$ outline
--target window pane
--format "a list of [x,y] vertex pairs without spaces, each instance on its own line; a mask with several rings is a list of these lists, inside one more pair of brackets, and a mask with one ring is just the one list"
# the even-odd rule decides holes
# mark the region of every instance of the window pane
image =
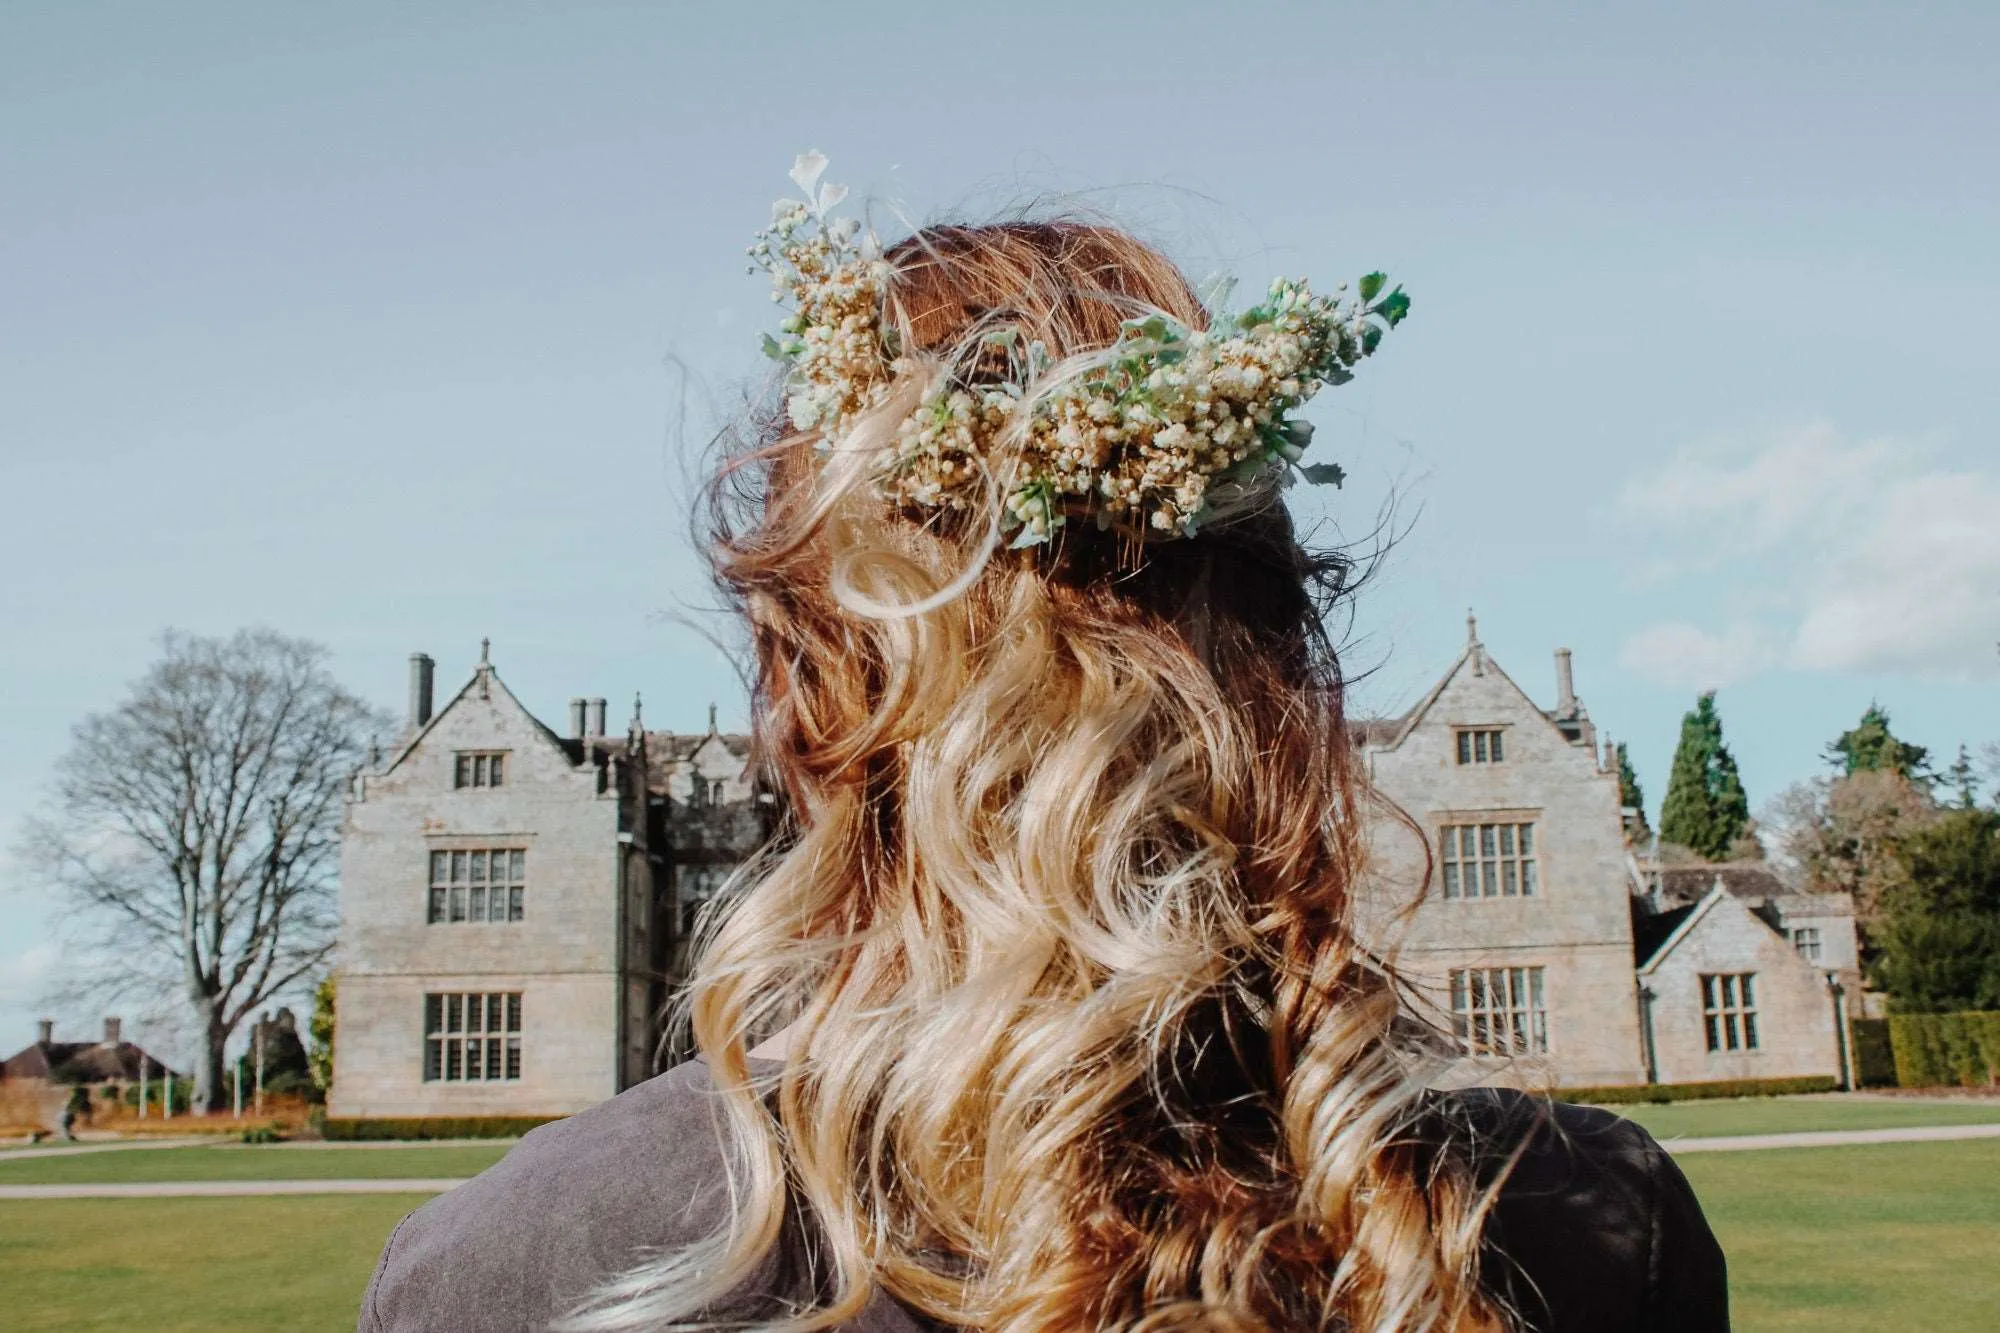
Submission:
[[424,1053],[423,1077],[424,1081],[436,1081],[441,1075],[442,1058],[441,1043],[437,1038],[426,1039]]
[[1741,1004],[1746,1008],[1754,1007],[1755,1003],[1753,988],[1754,974],[1745,974],[1740,978]]
[[463,883],[466,878],[466,854],[461,851],[451,853],[451,878],[453,882]]
[[1501,762],[1503,757],[1502,745],[1503,733],[1498,731],[1492,733],[1490,742],[1491,760],[1496,763]]
[[506,1042],[505,1078],[515,1081],[521,1077],[522,1062],[520,1038],[509,1038]]
[[1718,1034],[1717,1020],[1713,1014],[1704,1017],[1705,1034],[1707,1051],[1713,1052],[1720,1049]]
[[1537,890],[1536,863],[1531,860],[1521,862],[1522,890],[1524,896],[1533,896]]
[[427,923],[438,923],[445,921],[446,911],[446,889],[441,886],[430,888],[427,915]]
[[1704,1009],[1713,1009],[1716,1005],[1715,976],[1703,974],[1700,978]]
[[490,757],[489,781],[491,785],[496,787],[503,785],[504,761],[504,755],[497,754]]
[[1515,830],[1513,825],[1502,825],[1498,827],[1499,841],[1499,850],[1502,855],[1511,856],[1515,855]]
[[1487,733],[1483,732],[1473,733],[1475,761],[1484,762],[1488,759],[1487,744]]
[[523,905],[523,888],[517,885],[509,890],[508,921],[522,921],[524,916]]
[[445,1054],[445,1067],[444,1078],[448,1081],[456,1081],[462,1079],[462,1041],[458,1039],[448,1039],[444,1042]]
[[1743,1016],[1744,1042],[1746,1049],[1754,1050],[1759,1048],[1756,1017],[1755,1012],[1745,1012]]
[[1481,862],[1482,896],[1488,897],[1497,896],[1499,892],[1495,862],[1490,860]]
[[512,1032],[519,1032],[522,1028],[522,997],[518,992],[507,995],[507,1031]]
[[1443,865],[1442,870],[1443,896],[1448,899],[1455,899],[1459,897],[1459,867],[1454,863],[1448,862]]
[[454,779],[454,786],[462,788],[468,786],[471,780],[471,772],[470,757],[466,755],[458,755],[455,760]]
[[1461,731],[1457,736],[1457,755],[1459,764],[1468,764],[1472,758],[1470,733]]
[[447,881],[449,861],[447,853],[440,851],[435,851],[430,854],[430,878],[432,883],[441,883]]
[[426,994],[424,1004],[424,1018],[426,1034],[442,1031],[442,996],[437,994]]
[[1525,856],[1532,855],[1534,851],[1533,838],[1533,824],[1523,824],[1519,827],[1519,842],[1521,854]]
[[450,904],[449,919],[453,922],[463,922],[466,918],[466,888],[462,885],[454,885],[450,890]]
[[1462,970],[1454,970],[1450,973],[1451,1007],[1455,1012],[1462,1012],[1466,1009],[1467,987],[1466,973]]
[[455,1033],[463,1030],[463,996],[459,994],[449,994],[444,997],[445,1003],[445,1031]]
[[1517,863],[1510,860],[1501,863],[1501,867],[1503,879],[1503,896],[1518,896],[1519,890],[1517,880]]
[[474,851],[469,854],[469,870],[471,883],[482,884],[486,881],[487,855],[484,851]]
[[1480,854],[1485,857],[1491,857],[1496,855],[1495,825],[1479,825],[1480,843]]
[[1543,987],[1543,969],[1539,967],[1529,969],[1530,997],[1532,1006],[1539,1011],[1545,1007]]
[[518,883],[524,879],[524,863],[525,851],[516,849],[510,852],[510,879]]

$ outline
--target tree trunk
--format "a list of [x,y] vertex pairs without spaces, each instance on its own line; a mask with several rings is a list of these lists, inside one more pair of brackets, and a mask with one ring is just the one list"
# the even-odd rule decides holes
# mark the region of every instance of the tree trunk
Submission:
[[217,997],[197,994],[193,1001],[201,1045],[197,1052],[192,1107],[198,1111],[213,1113],[223,1111],[229,1105],[229,1092],[225,1079],[227,1028],[222,1022],[221,1007]]

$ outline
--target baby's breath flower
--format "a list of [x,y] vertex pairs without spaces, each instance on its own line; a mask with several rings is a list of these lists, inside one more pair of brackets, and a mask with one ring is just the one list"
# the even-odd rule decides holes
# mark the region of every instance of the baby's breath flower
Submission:
[[[1100,367],[1046,388],[1050,354],[1038,341],[1017,353],[1012,337],[988,340],[1008,348],[1014,379],[997,387],[949,381],[897,427],[890,459],[877,483],[884,497],[900,505],[964,510],[983,492],[979,479],[997,471],[1010,477],[1000,517],[1018,547],[1047,541],[1073,511],[1093,511],[1100,524],[1165,535],[1192,535],[1206,511],[1213,481],[1225,474],[1239,481],[1267,471],[1283,478],[1311,438],[1310,424],[1288,417],[1326,385],[1341,383],[1407,313],[1409,299],[1377,272],[1362,279],[1355,298],[1315,296],[1303,281],[1276,279],[1261,303],[1204,331],[1187,328],[1163,313],[1127,322]],[[891,274],[875,238],[852,219],[827,219],[847,190],[820,180],[826,158],[816,153],[801,155],[791,174],[808,198],[780,200],[747,255],[773,279],[773,299],[793,309],[765,350],[790,364],[786,407],[794,425],[831,441],[882,398],[899,367],[884,340],[883,305]],[[1302,470],[1310,479],[1338,478],[1338,468],[1319,464]],[[1009,457],[994,457],[1004,438]]]

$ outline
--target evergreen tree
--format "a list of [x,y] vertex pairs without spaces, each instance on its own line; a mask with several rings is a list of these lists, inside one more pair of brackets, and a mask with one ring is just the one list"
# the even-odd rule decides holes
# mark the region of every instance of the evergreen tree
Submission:
[[1980,783],[1967,746],[1961,742],[1955,761],[1946,773],[1946,781],[1956,796],[1959,809],[1972,809],[1977,806]]
[[1637,812],[1636,829],[1640,835],[1645,835],[1649,830],[1645,807],[1645,797],[1635,769],[1630,761],[1626,743],[1620,742],[1615,746],[1622,806]]
[[1872,701],[1856,727],[1840,735],[1828,748],[1827,760],[1842,768],[1846,777],[1861,771],[1888,771],[1910,780],[1927,780],[1928,753],[1926,747],[1905,743],[1892,734],[1888,714]]
[[1876,954],[1871,970],[1876,983],[1890,994],[1894,1008],[1900,1012],[1927,1013],[2000,1009],[2000,812],[1963,808],[1947,812],[1928,825],[1897,842],[1903,880],[1886,895],[1883,921],[1872,933]]
[[1713,690],[1700,695],[1695,709],[1685,714],[1662,809],[1661,838],[1685,847],[1710,860],[1724,859],[1749,826],[1748,800],[1733,757],[1725,745]]
[[1624,806],[1638,809],[1643,814],[1645,804],[1643,791],[1635,770],[1629,758],[1627,743],[1618,742],[1615,749],[1621,793],[1621,801]]

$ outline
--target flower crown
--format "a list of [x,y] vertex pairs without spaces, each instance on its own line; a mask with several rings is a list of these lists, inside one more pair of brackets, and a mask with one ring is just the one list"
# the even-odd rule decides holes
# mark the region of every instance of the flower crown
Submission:
[[[976,382],[949,370],[937,376],[920,405],[897,425],[875,482],[880,495],[899,504],[964,510],[986,492],[980,479],[996,471],[1005,497],[999,525],[1017,547],[1044,543],[1073,515],[1090,513],[1100,528],[1120,527],[1141,536],[1192,535],[1213,511],[1220,484],[1303,478],[1338,485],[1345,475],[1336,464],[1300,464],[1313,427],[1289,415],[1324,386],[1342,384],[1409,310],[1409,297],[1377,271],[1360,278],[1355,297],[1314,295],[1303,281],[1276,279],[1262,302],[1230,318],[1218,312],[1228,287],[1210,287],[1211,329],[1195,330],[1162,312],[1124,321],[1112,346],[1056,365],[1040,341],[1021,346],[1018,330],[1001,328],[979,339],[982,366],[1003,355],[1010,372],[1001,383]],[[816,430],[829,449],[859,417],[884,403],[898,377],[913,368],[886,313],[892,270],[874,236],[853,219],[828,216],[847,195],[845,187],[819,181],[828,159],[814,151],[798,158],[790,174],[807,198],[781,200],[747,254],[773,281],[773,300],[791,306],[778,335],[764,337],[765,353],[787,365],[787,410],[799,431]]]

